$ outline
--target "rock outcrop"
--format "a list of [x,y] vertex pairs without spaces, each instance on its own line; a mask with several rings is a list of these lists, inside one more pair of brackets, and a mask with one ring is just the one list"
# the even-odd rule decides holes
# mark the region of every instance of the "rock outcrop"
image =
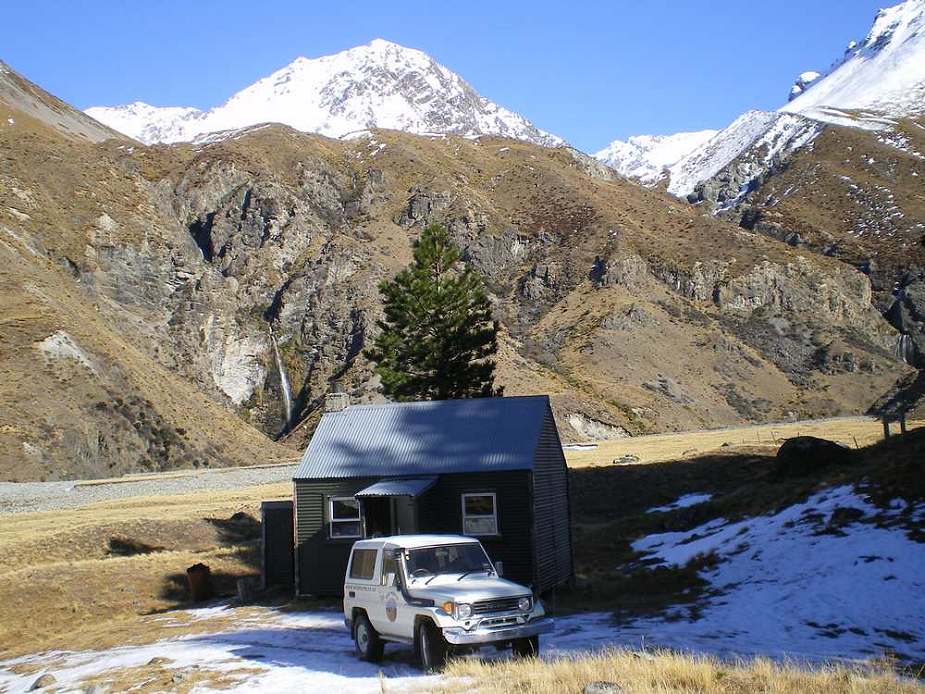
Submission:
[[[704,214],[665,194],[599,171],[566,152],[509,140],[418,137],[386,130],[339,142],[274,125],[197,146],[145,147],[112,140],[98,144],[68,139],[43,124],[30,122],[28,131],[0,130],[0,150],[9,164],[0,175],[0,297],[11,306],[42,306],[25,314],[2,358],[13,378],[0,391],[0,453],[33,476],[101,476],[134,470],[260,462],[283,455],[269,440],[283,435],[296,449],[303,444],[335,379],[358,401],[383,399],[364,351],[375,336],[382,313],[378,285],[409,263],[413,242],[427,223],[445,223],[469,264],[484,278],[501,331],[497,378],[508,394],[550,392],[564,439],[573,440],[788,417],[864,411],[907,368],[893,350],[899,334],[872,307],[870,278],[853,267]],[[907,284],[899,327],[920,320],[917,283]],[[41,385],[41,397],[17,387],[28,373]]]

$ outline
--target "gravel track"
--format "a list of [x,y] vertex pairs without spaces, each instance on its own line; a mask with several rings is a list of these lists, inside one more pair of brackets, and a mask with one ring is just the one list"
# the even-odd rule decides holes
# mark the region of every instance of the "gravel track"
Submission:
[[49,511],[76,508],[97,502],[141,496],[175,495],[207,491],[219,491],[259,485],[290,481],[297,465],[285,465],[172,472],[138,478],[117,479],[110,481],[67,481],[12,483],[0,482],[0,514]]

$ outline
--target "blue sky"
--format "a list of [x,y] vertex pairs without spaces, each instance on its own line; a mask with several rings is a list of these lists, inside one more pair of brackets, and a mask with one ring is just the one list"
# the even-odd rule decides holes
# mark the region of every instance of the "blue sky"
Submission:
[[589,152],[600,148],[616,137],[723,126],[749,108],[772,109],[782,104],[796,74],[809,69],[823,70],[840,54],[848,40],[864,37],[879,6],[894,3],[871,0],[745,0],[736,4],[709,0],[612,0],[608,2],[493,2],[345,1],[127,0],[106,2],[35,0],[9,3],[3,10],[5,28],[0,57],[33,81],[77,106],[112,105],[138,100],[160,105],[210,107],[297,57],[326,55],[380,37],[423,50],[465,78],[481,93]]

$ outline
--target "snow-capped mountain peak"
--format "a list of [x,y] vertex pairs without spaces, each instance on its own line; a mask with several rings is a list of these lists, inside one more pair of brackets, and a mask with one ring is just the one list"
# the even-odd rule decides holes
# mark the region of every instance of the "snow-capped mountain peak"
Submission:
[[844,111],[863,110],[894,117],[908,116],[925,112],[925,0],[907,0],[900,4],[879,11],[865,40],[859,44],[850,45],[843,58],[834,64],[828,73],[780,110],[800,114],[814,119],[851,125]]
[[[850,42],[845,52],[824,74],[808,71],[801,74],[792,89],[790,102],[776,112],[750,111],[743,114],[727,127],[702,141],[690,140],[693,146],[666,167],[670,178],[667,191],[679,196],[689,196],[708,180],[721,175],[723,181],[716,201],[726,204],[740,194],[736,186],[746,189],[750,181],[814,139],[828,123],[878,130],[891,127],[897,118],[925,113],[925,0],[908,0],[904,3],[879,11],[864,42]],[[647,141],[644,136],[631,138],[626,144],[618,141],[596,156],[623,173],[645,182],[657,165],[649,161],[653,168],[638,164],[627,167],[625,152],[630,143]]]
[[645,184],[654,184],[665,176],[671,166],[715,135],[716,130],[702,130],[704,131],[686,132],[658,136],[648,135],[632,136],[625,141],[615,140],[594,156],[624,176],[635,179]]
[[423,52],[378,38],[365,45],[315,59],[301,57],[235,94],[222,105],[206,111],[185,107],[154,107],[141,102],[117,107],[93,107],[86,113],[120,131],[147,143],[160,142],[194,141],[209,133],[241,128],[265,122],[280,122],[300,130],[335,137],[370,128],[390,128],[415,133],[453,133],[468,136],[495,134],[552,146],[564,143],[561,139],[538,129],[521,116],[482,97],[467,82]]

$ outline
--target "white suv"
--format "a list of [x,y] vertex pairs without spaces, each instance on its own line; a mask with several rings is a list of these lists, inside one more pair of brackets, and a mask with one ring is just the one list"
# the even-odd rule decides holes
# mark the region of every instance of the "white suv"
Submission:
[[539,648],[539,634],[551,631],[552,625],[538,599],[524,586],[500,578],[481,544],[472,538],[449,535],[406,535],[357,541],[353,546],[344,583],[344,616],[353,636],[358,654],[367,661],[381,660],[385,641],[414,645],[426,670],[438,670],[454,650],[472,650],[489,643],[500,649],[510,645],[517,656],[537,655]]

